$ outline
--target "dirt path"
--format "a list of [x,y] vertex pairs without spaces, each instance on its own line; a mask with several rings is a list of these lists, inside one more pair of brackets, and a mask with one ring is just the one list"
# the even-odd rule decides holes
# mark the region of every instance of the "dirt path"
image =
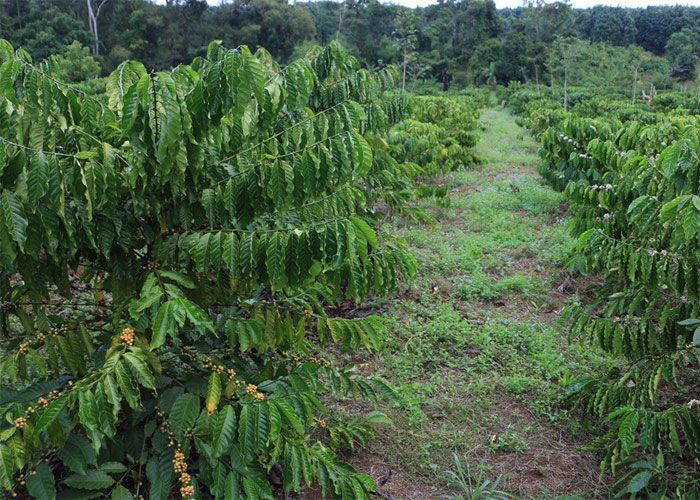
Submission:
[[388,318],[392,333],[383,353],[366,360],[365,369],[380,373],[398,387],[404,404],[399,408],[384,408],[395,424],[380,430],[380,435],[368,447],[346,458],[358,468],[377,480],[386,479],[381,491],[397,500],[432,499],[451,492],[445,480],[446,471],[454,469],[454,454],[476,477],[481,473],[492,481],[501,476],[500,488],[519,498],[595,498],[598,470],[596,458],[577,448],[586,441],[576,419],[559,403],[563,388],[578,376],[600,368],[603,362],[585,346],[568,345],[556,322],[563,307],[578,297],[561,270],[573,242],[567,234],[562,197],[541,183],[536,170],[536,143],[506,110],[492,108],[482,111],[482,136],[477,150],[484,163],[476,170],[455,173],[450,208],[442,210],[427,202],[424,207],[437,219],[433,225],[397,221],[394,230],[408,241],[420,261],[418,280],[401,298],[373,305],[379,313]]

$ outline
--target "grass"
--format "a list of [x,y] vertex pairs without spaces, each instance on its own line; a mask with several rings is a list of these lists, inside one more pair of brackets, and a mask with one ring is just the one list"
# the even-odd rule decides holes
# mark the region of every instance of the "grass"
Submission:
[[561,267],[574,244],[567,233],[563,198],[540,182],[536,172],[537,145],[505,109],[485,109],[481,121],[484,130],[477,151],[484,162],[477,170],[455,173],[450,208],[440,208],[426,201],[423,207],[436,217],[432,225],[403,221],[394,222],[394,231],[408,241],[419,259],[420,273],[416,283],[397,300],[376,302],[372,307],[388,319],[391,332],[382,353],[361,361],[363,368],[381,374],[397,387],[403,403],[399,408],[384,408],[394,424],[381,430],[379,438],[350,460],[361,470],[376,478],[392,471],[381,492],[399,500],[438,498],[454,493],[446,471],[454,470],[454,457],[474,470],[489,470],[491,485],[499,478],[498,488],[517,498],[593,498],[598,495],[596,458],[578,448],[586,441],[578,422],[560,402],[564,387],[577,376],[601,369],[606,362],[588,346],[569,344],[556,323],[560,310],[577,295],[557,290],[565,278]]

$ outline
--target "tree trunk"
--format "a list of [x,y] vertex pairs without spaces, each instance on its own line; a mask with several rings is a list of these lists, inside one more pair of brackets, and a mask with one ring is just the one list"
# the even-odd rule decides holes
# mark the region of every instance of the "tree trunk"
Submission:
[[23,29],[21,12],[20,5],[20,0],[16,0],[16,7],[18,22],[20,30],[21,29]]
[[406,73],[407,65],[407,48],[408,47],[404,46],[403,55],[403,60],[402,81],[402,93],[405,93]]
[[101,0],[100,4],[98,5],[96,10],[94,10],[92,5],[91,0],[86,0],[87,4],[88,14],[89,28],[91,32],[95,38],[95,43],[93,47],[93,54],[95,57],[99,56],[99,42],[98,23],[98,19],[102,8],[107,1],[108,0]]
[[459,43],[458,37],[460,25],[461,25],[461,21],[455,20],[453,27],[452,39],[452,43],[453,49],[456,49]]
[[92,50],[94,56],[98,55],[99,50],[99,40],[98,35],[95,28],[96,20],[92,6],[91,2],[90,0],[86,0],[87,4],[88,14],[89,28],[91,32],[95,38],[95,43]]
[[94,31],[95,41],[94,52],[94,56],[97,57],[99,56],[99,38],[98,29],[97,18],[95,18],[94,23]]
[[341,31],[344,18],[344,16],[346,9],[346,3],[344,0],[343,5],[343,7],[340,13],[338,26],[335,39],[338,40]]
[[635,67],[633,80],[632,105],[634,105],[636,100],[636,91],[637,85],[638,71],[638,67]]
[[564,107],[565,111],[568,110],[568,67],[565,67],[564,82]]
[[554,75],[553,70],[550,75],[551,81],[551,91],[553,97],[554,95],[555,83],[554,79]]
[[453,3],[453,11],[454,21],[452,33],[452,56],[456,59],[461,57],[460,42],[460,30],[462,21],[458,19],[458,15]]

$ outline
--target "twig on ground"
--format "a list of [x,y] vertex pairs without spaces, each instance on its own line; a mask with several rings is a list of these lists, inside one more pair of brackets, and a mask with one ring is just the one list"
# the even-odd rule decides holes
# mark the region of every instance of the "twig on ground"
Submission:
[[393,496],[386,494],[383,493],[378,490],[377,491],[371,492],[371,494],[380,498],[382,498],[386,500],[395,500]]

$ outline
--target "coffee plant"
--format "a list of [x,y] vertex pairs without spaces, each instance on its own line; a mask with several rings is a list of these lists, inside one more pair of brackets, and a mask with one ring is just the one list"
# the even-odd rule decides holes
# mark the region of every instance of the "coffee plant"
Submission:
[[[465,97],[450,97],[442,98],[421,96],[414,97],[413,112],[410,119],[405,120],[394,126],[389,135],[392,156],[400,163],[417,165],[416,180],[418,184],[415,189],[418,197],[425,198],[435,198],[440,204],[447,204],[449,185],[445,178],[448,173],[460,169],[473,167],[479,162],[472,150],[478,140],[478,136],[474,132],[478,115],[477,107],[478,101]],[[437,184],[427,182],[439,176]]]
[[590,303],[570,307],[562,319],[569,320],[571,338],[592,339],[598,347],[621,360],[607,378],[584,377],[572,386],[570,396],[590,418],[601,421],[603,433],[591,446],[602,453],[602,469],[616,475],[615,488],[619,497],[700,499],[700,325],[700,279],[698,275],[700,250],[700,139],[695,118],[667,118],[652,125],[631,121],[581,118],[574,113],[563,116],[539,135],[542,142],[540,172],[552,186],[565,192],[570,201],[574,232],[578,237],[578,251],[586,260],[590,270],[600,274],[602,282]]
[[347,499],[368,499],[374,481],[338,460],[334,450],[366,439],[372,430],[368,423],[387,420],[378,412],[342,423],[325,409],[321,398],[394,398],[392,390],[379,378],[361,376],[354,367],[330,358],[331,344],[342,351],[379,348],[385,326],[374,316],[341,317],[334,313],[344,301],[362,302],[370,293],[386,294],[416,274],[416,263],[401,240],[380,230],[378,205],[400,206],[410,198],[410,182],[417,169],[393,159],[384,136],[408,111],[408,98],[393,90],[398,74],[391,67],[369,74],[335,42],[281,69],[265,50],[227,49],[213,42],[206,56],[167,72],[148,73],[139,62],[124,62],[108,77],[105,94],[90,95],[57,79],[50,63],[35,65],[25,52],[0,42],[0,383],[0,485],[9,495],[47,500],[55,498],[171,498],[264,499],[318,485],[325,496]]
[[434,97],[415,97],[411,120],[406,120],[395,126],[390,137],[392,144],[396,144],[395,155],[399,161],[412,161],[421,167],[422,176],[426,178],[441,175],[460,168],[470,168],[479,163],[471,150],[476,144],[479,138],[474,132],[479,114],[473,100],[461,97],[438,98]]

